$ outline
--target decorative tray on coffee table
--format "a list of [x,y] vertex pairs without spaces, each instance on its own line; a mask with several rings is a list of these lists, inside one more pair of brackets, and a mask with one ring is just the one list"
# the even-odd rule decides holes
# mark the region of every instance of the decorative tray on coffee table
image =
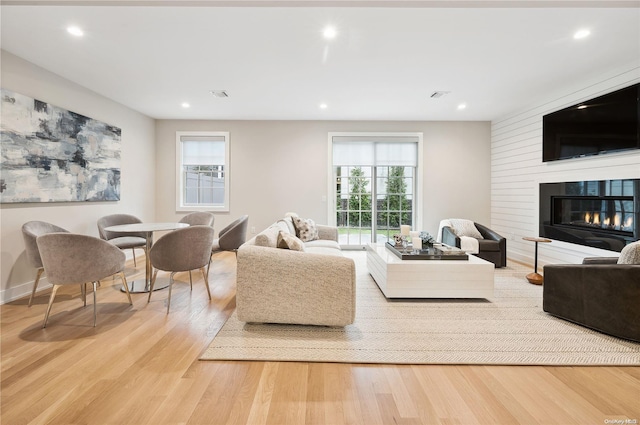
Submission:
[[462,249],[441,244],[437,244],[432,247],[426,248],[419,251],[415,250],[410,246],[405,249],[401,247],[397,247],[393,244],[388,242],[384,246],[402,260],[468,260],[468,256]]

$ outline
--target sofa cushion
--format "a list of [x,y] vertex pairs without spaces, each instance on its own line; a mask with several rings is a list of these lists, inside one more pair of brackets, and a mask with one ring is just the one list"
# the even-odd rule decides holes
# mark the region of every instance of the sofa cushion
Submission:
[[298,217],[292,217],[292,219],[296,229],[296,236],[304,242],[312,241],[318,239],[318,231],[314,221],[311,219],[305,219]]
[[332,256],[343,256],[341,250],[327,247],[317,247],[305,245],[305,253],[318,254]]
[[285,231],[280,230],[278,234],[278,238],[277,245],[278,248],[287,249],[298,251],[305,251],[305,246],[303,242],[295,236]]
[[333,240],[329,240],[319,239],[318,240],[308,241],[310,242],[305,242],[305,246],[308,248],[313,247],[319,247],[330,248],[334,249],[339,250],[341,249],[339,243]]
[[255,245],[266,247],[276,248],[278,243],[278,235],[281,229],[277,226],[271,226],[264,230],[257,235],[255,239]]
[[453,231],[458,237],[463,236],[472,237],[478,239],[484,239],[476,227],[473,221],[465,219],[449,219],[452,226]]
[[617,262],[617,264],[625,264],[640,265],[640,241],[626,245],[622,250]]

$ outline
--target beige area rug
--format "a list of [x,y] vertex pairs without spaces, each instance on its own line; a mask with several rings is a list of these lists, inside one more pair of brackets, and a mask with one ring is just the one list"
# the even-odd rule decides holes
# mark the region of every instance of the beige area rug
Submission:
[[488,300],[387,300],[380,291],[366,269],[366,255],[362,252],[345,252],[356,261],[357,277],[357,310],[355,323],[343,328],[265,324],[246,324],[238,320],[234,312],[203,354],[200,360],[240,360],[362,363],[419,364],[568,365],[640,365],[640,344],[612,337],[551,316],[542,311],[542,287],[529,284],[523,277],[532,270],[511,261],[508,268],[496,269],[494,297]]

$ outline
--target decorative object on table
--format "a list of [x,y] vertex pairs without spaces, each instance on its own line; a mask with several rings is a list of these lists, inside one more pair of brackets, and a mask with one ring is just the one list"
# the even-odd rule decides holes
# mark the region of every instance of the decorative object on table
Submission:
[[529,283],[537,285],[542,285],[544,281],[543,276],[537,273],[538,265],[538,243],[551,243],[552,241],[548,239],[544,238],[532,237],[523,237],[523,240],[535,242],[534,267],[534,272],[526,275],[526,279],[527,279]]
[[402,260],[468,260],[469,256],[465,252],[458,248],[441,245],[437,247],[432,247],[427,249],[423,249],[418,252],[405,250],[407,248],[402,246],[398,247],[388,242],[385,245],[392,253]]
[[400,234],[394,234],[393,236],[394,242],[396,247],[402,247],[403,236]]
[[1,172],[0,203],[99,201],[119,201],[120,194],[121,129],[105,123],[2,88],[1,93],[1,148],[0,164]]
[[413,237],[412,240],[412,246],[414,251],[420,252],[422,249],[422,239],[419,237]]
[[419,235],[420,239],[422,240],[422,244],[423,248],[427,248],[432,247],[436,241],[429,233],[425,231],[421,231]]
[[402,225],[400,226],[401,230],[401,235],[404,236],[408,237],[410,236],[411,226],[407,225]]

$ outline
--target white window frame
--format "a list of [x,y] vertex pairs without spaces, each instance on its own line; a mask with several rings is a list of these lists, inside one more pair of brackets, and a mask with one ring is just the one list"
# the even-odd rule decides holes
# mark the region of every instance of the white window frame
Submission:
[[417,138],[417,171],[415,177],[416,183],[414,198],[415,205],[414,216],[415,230],[422,229],[423,215],[423,168],[423,132],[328,132],[328,152],[327,165],[328,169],[327,206],[328,225],[336,226],[335,208],[336,186],[333,180],[333,138],[337,136],[340,137],[371,137],[381,140],[388,139],[387,142],[393,142],[393,138],[412,137]]
[[[199,211],[222,212],[230,212],[230,145],[229,132],[205,131],[176,131],[176,211]],[[218,137],[224,137],[225,149],[224,180],[224,198],[223,205],[219,206],[211,205],[184,205],[184,176],[183,169],[182,146],[181,138],[186,136],[207,137],[207,136]]]

